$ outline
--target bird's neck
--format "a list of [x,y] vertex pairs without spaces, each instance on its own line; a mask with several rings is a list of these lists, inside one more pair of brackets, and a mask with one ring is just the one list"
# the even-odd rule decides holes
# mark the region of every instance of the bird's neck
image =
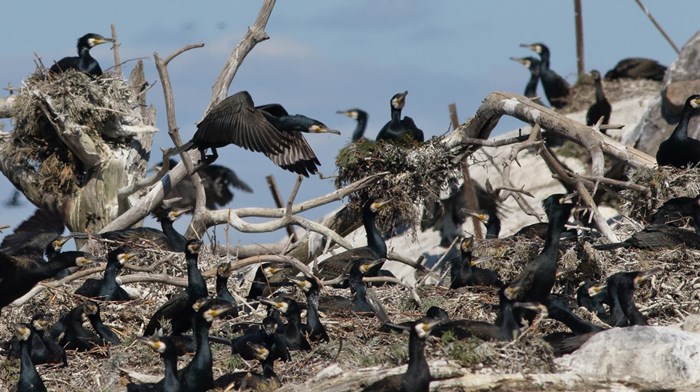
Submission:
[[511,301],[507,299],[503,298],[501,299],[500,310],[502,315],[500,327],[501,333],[505,336],[510,340],[514,338],[514,335],[519,334],[520,331],[518,322],[515,317],[513,310],[513,306]]
[[401,115],[402,109],[397,109],[392,106],[391,109],[391,123],[394,125],[396,125],[400,124]]
[[366,233],[368,246],[372,251],[376,253],[378,257],[386,257],[387,251],[386,243],[376,227],[375,216],[374,212],[368,211],[363,211],[363,222]]
[[179,390],[180,383],[177,376],[177,357],[174,352],[170,354],[163,357],[165,366],[163,383],[164,391]]
[[361,139],[363,136],[366,129],[367,123],[367,118],[363,116],[361,116],[357,118],[357,124],[352,137],[352,141],[355,142]]
[[228,277],[221,276],[217,275],[216,280],[216,290],[217,294],[219,293],[223,293],[224,291],[228,291],[227,282],[228,284]]
[[321,327],[321,325],[318,310],[319,299],[320,293],[315,290],[307,293],[307,324],[311,332]]
[[606,100],[602,85],[602,81],[600,79],[596,79],[594,83],[595,83],[595,87],[596,101],[598,102],[602,102]]
[[411,334],[409,337],[409,359],[406,375],[410,380],[410,376],[422,374],[426,372],[429,374],[429,370],[424,351],[424,347],[425,341],[417,336],[415,332],[411,330]]
[[364,312],[371,311],[371,307],[367,301],[367,293],[366,288],[362,280],[362,276],[360,273],[359,277],[350,275],[349,282],[350,286],[353,297],[353,310],[355,311]]
[[569,308],[561,308],[560,305],[555,305],[549,308],[549,316],[554,319],[561,322],[571,329],[571,331],[578,335],[598,331],[600,330],[600,328],[590,323],[589,323],[575,315]]
[[187,260],[188,280],[188,285],[186,290],[190,296],[193,296],[197,298],[205,298],[208,294],[206,291],[206,284],[202,275],[197,265],[197,260],[192,258]]
[[20,342],[21,361],[20,364],[20,378],[26,381],[30,381],[35,387],[39,385],[36,384],[37,380],[41,384],[41,379],[39,374],[36,369],[31,358],[31,347],[32,335],[30,338],[24,341]]
[[524,95],[527,97],[533,97],[537,96],[537,87],[539,80],[539,74],[537,74],[531,73],[531,76],[525,88]]
[[499,217],[494,213],[489,214],[489,219],[486,224],[487,230],[485,238],[487,239],[498,238],[501,228],[501,222]]
[[187,241],[185,237],[180,234],[173,226],[173,222],[169,220],[164,218],[161,222],[161,227],[163,232],[166,236],[167,242],[172,249],[176,251],[180,251],[184,249]]
[[211,350],[209,342],[209,336],[210,324],[197,314],[194,320],[194,325],[193,327],[195,334],[196,353],[192,361],[193,364],[197,364],[199,368],[210,369],[212,364]]
[[678,139],[684,140],[688,138],[688,125],[690,120],[693,115],[693,110],[691,107],[687,107],[683,110],[681,118],[678,124],[674,130],[671,137]]

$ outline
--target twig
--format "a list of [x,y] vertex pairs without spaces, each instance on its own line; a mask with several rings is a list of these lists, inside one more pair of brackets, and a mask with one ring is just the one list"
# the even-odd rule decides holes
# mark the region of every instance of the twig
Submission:
[[118,40],[116,29],[116,25],[111,23],[111,33],[113,41],[113,50],[115,66],[115,73],[117,78],[122,78],[121,64],[119,52],[119,48],[121,45]]
[[657,22],[653,16],[643,4],[640,0],[634,0],[651,21],[657,29],[672,47],[678,55],[680,53],[679,49],[672,40],[667,34],[664,30]]

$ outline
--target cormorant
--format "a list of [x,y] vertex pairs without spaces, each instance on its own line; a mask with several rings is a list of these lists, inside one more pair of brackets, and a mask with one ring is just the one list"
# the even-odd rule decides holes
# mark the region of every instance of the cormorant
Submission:
[[428,392],[431,379],[430,372],[425,356],[424,349],[425,341],[433,329],[441,321],[427,318],[423,318],[415,322],[410,330],[409,341],[409,358],[408,367],[406,373],[389,376],[373,383],[363,389],[363,392],[389,392],[393,391],[410,392]]
[[655,60],[644,58],[626,58],[619,61],[614,68],[605,73],[605,80],[613,80],[622,78],[639,79],[649,79],[651,80],[662,81],[665,75],[667,68],[666,66],[660,64]]
[[687,217],[692,217],[694,204],[700,205],[700,195],[693,197],[677,197],[668,200],[649,217],[649,223],[653,225],[661,225],[684,226]]
[[440,337],[448,331],[451,331],[456,339],[476,338],[487,341],[508,341],[513,340],[520,335],[520,328],[513,312],[513,301],[507,298],[504,294],[504,289],[499,289],[499,313],[495,325],[484,321],[463,319],[442,321],[433,328],[433,336]]
[[[181,252],[185,251],[185,245],[188,240],[173,227],[173,222],[190,209],[165,209],[157,208],[154,213],[161,224],[161,230],[149,227],[137,227],[111,231],[98,234],[100,238],[114,242],[121,246],[145,247],[149,248],[154,246],[164,250],[175,252]],[[90,234],[78,233],[73,233],[74,238],[79,239],[85,239],[90,238]]]
[[401,120],[401,112],[405,104],[405,98],[409,91],[404,92],[395,94],[390,101],[391,115],[391,120],[385,124],[379,132],[376,138],[376,141],[384,140],[395,141],[402,139],[407,135],[414,140],[418,142],[424,142],[424,135],[422,130],[418,128],[411,117],[405,116]]
[[77,47],[78,57],[65,57],[50,67],[49,71],[54,74],[61,73],[70,69],[74,69],[92,76],[102,76],[102,70],[99,64],[90,54],[90,49],[94,46],[108,42],[114,42],[114,39],[106,38],[98,34],[90,33],[78,38]]
[[334,279],[341,275],[348,273],[354,262],[358,260],[368,260],[372,261],[385,259],[387,255],[387,249],[386,244],[381,234],[377,229],[375,221],[377,212],[389,202],[386,200],[381,200],[369,199],[363,203],[361,215],[367,238],[367,245],[363,247],[353,248],[329,257],[319,262],[317,276],[322,279]]
[[121,343],[121,340],[111,328],[104,324],[101,318],[100,307],[95,301],[87,301],[83,306],[84,311],[89,320],[91,325],[95,331],[102,340],[104,344],[108,344],[117,345]]
[[223,262],[217,267],[216,278],[216,293],[215,298],[230,303],[234,308],[228,313],[227,318],[233,318],[238,316],[238,306],[237,302],[231,293],[228,288],[228,281],[232,271],[230,262]]
[[[546,239],[541,253],[526,265],[520,273],[506,286],[505,295],[510,299],[517,302],[543,302],[550,293],[555,281],[559,251],[559,243],[561,234],[573,208],[574,204],[564,202],[568,195],[554,194],[547,197],[543,202],[543,206],[549,221]],[[515,316],[519,320],[519,311]]]
[[529,57],[510,57],[511,60],[518,62],[528,68],[530,72],[530,78],[527,83],[524,92],[524,96],[530,98],[536,98],[532,101],[541,105],[543,105],[537,93],[537,87],[539,82],[540,76],[540,60],[533,57],[527,56]]
[[161,319],[170,320],[172,328],[170,333],[177,335],[185,332],[192,328],[192,319],[195,312],[192,307],[197,300],[207,298],[208,294],[206,284],[197,264],[202,242],[198,240],[188,240],[185,252],[185,258],[187,263],[188,281],[188,285],[185,291],[174,296],[157,310],[150,319],[144,331],[144,336],[152,336],[161,325]]
[[109,252],[107,256],[107,263],[102,279],[89,278],[73,293],[90,298],[97,298],[106,301],[127,301],[131,299],[128,294],[116,281],[117,275],[125,263],[134,256],[133,252],[127,247],[120,247]]
[[451,260],[451,280],[450,289],[455,289],[467,286],[489,286],[502,287],[503,283],[495,271],[483,268],[472,266],[472,253],[474,241],[473,237],[465,237],[460,244],[460,249],[461,257],[456,257]]
[[57,212],[46,209],[36,209],[32,216],[28,218],[16,227],[13,232],[5,237],[0,245],[0,252],[13,256],[21,256],[31,258],[42,258],[49,260],[62,250],[62,246],[72,237],[68,236],[61,236],[65,227],[63,218]]
[[[31,354],[32,362],[36,365],[47,363],[67,363],[65,352],[61,346],[47,333],[46,329],[49,325],[50,321],[49,316],[39,311],[32,317],[31,322],[27,325],[32,329]],[[10,340],[2,343],[3,355],[7,355],[8,358],[21,358],[21,347],[16,336]]]
[[[612,108],[604,93],[600,73],[596,70],[592,70],[590,73],[593,79],[595,87],[595,97],[596,101],[590,106],[586,114],[586,126],[594,126],[602,116],[603,119],[600,125],[605,125],[609,123]],[[602,129],[600,130],[603,134],[607,134],[606,130]]]
[[31,358],[31,344],[32,330],[28,325],[21,323],[13,325],[13,328],[16,336],[19,341],[21,353],[20,366],[20,374],[16,389],[19,392],[37,392],[46,391],[46,388]]
[[260,363],[263,369],[262,374],[238,372],[225,374],[215,380],[214,383],[215,388],[227,390],[241,390],[270,391],[278,389],[281,385],[281,381],[274,371],[274,360],[269,349],[264,345],[248,341],[245,343],[247,351],[252,355],[251,359],[257,359]]
[[159,337],[151,337],[141,338],[140,341],[150,347],[153,351],[158,353],[163,360],[164,364],[164,378],[160,381],[156,383],[151,383],[137,384],[131,383],[127,384],[127,392],[143,392],[152,391],[175,392],[181,391],[177,371],[177,367],[178,351],[175,343],[169,336],[163,336]]
[[695,139],[688,137],[688,125],[690,118],[694,116],[700,106],[700,95],[695,94],[688,97],[684,105],[680,121],[669,138],[661,143],[656,154],[657,162],[659,166],[673,166],[679,168],[697,165],[700,161],[700,140]]
[[284,333],[282,336],[287,346],[290,351],[300,350],[307,351],[312,349],[306,337],[302,332],[301,315],[301,309],[295,300],[283,297],[275,300],[261,299],[260,302],[283,314],[287,320],[287,324],[283,328]]
[[[239,178],[234,171],[222,165],[210,164],[197,170],[203,185],[206,197],[206,202],[205,204],[208,209],[215,209],[223,207],[229,204],[234,198],[231,187],[251,194],[254,190],[246,183]],[[175,208],[192,210],[195,205],[196,197],[196,190],[192,182],[191,177],[186,176],[174,187],[165,195],[164,199],[177,199],[170,203],[170,206]],[[177,160],[169,159],[169,167],[172,168],[177,165]]]
[[186,392],[195,392],[208,390],[214,387],[214,382],[212,368],[213,362],[209,340],[209,331],[214,319],[224,316],[234,308],[231,305],[221,300],[201,298],[194,303],[191,307],[195,312],[193,330],[197,349],[195,354],[191,361],[182,369],[179,379],[181,384],[181,391]]
[[616,273],[608,277],[605,282],[607,294],[606,301],[610,308],[610,314],[608,318],[600,318],[611,326],[616,327],[638,325],[647,325],[646,317],[642,315],[634,303],[633,297],[634,293],[641,285],[655,274],[659,272],[659,268],[642,271],[622,272]]
[[83,327],[83,314],[87,314],[86,308],[87,302],[75,307],[62,317],[56,325],[52,327],[51,334],[58,338],[59,343],[67,350],[88,351],[95,347],[104,345],[104,340],[97,334]]
[[20,258],[8,255],[0,252],[0,309],[6,306],[32,289],[35,285],[41,281],[52,277],[59,272],[68,267],[73,266],[83,266],[94,261],[93,257],[86,252],[70,251],[68,252],[62,252],[56,255],[48,262],[41,260]]
[[348,117],[357,121],[357,125],[353,133],[352,138],[352,142],[357,142],[364,139],[364,133],[366,129],[368,120],[368,116],[367,112],[357,108],[353,108],[345,111],[337,111],[337,114],[342,114]]
[[282,336],[278,333],[279,325],[275,317],[266,316],[259,327],[250,327],[246,333],[231,340],[232,354],[239,354],[244,360],[251,360],[256,358],[256,354],[251,348],[249,343],[263,345],[270,351],[270,358],[274,360],[278,359],[284,361],[288,361],[292,359],[288,348]]
[[[233,143],[248,150],[263,153],[277,165],[286,170],[306,176],[317,173],[320,163],[301,133],[329,133],[340,134],[340,132],[330,129],[322,123],[302,115],[290,115],[280,104],[271,104],[255,107],[252,98],[247,91],[241,91],[223,100],[213,107],[200,123],[192,139],[170,153],[172,154],[196,148],[200,151],[204,163],[212,163],[218,156],[216,149]],[[212,150],[212,156],[204,155],[207,148]]]
[[261,297],[268,296],[270,292],[269,288],[281,285],[286,285],[286,278],[284,272],[285,271],[284,267],[273,263],[263,263],[257,269],[247,296],[248,301],[254,301]]
[[289,280],[296,284],[304,293],[307,299],[307,323],[302,326],[305,331],[308,335],[309,340],[316,342],[328,342],[330,339],[323,324],[321,323],[318,310],[320,295],[320,288],[316,280],[312,278],[305,278],[298,279],[289,277]]
[[691,231],[683,228],[665,225],[654,225],[648,226],[640,231],[636,232],[629,238],[622,242],[616,243],[602,244],[594,245],[594,248],[601,250],[609,250],[623,247],[626,248],[631,247],[641,249],[650,249],[673,248],[679,246],[683,246],[695,249],[700,249],[700,198],[699,200],[692,203],[692,217],[695,230]]
[[541,43],[536,43],[532,44],[521,44],[521,47],[526,47],[540,55],[540,77],[546,96],[551,106],[555,108],[562,108],[568,104],[569,94],[569,84],[559,75],[550,68],[550,53],[548,47]]

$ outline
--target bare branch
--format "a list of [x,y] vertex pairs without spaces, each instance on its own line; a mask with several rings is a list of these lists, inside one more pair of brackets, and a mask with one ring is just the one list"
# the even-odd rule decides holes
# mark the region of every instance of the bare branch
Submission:
[[116,25],[111,23],[111,37],[113,40],[113,50],[115,66],[115,73],[117,78],[122,78],[121,64],[119,52],[119,48],[121,45],[118,40],[116,29]]

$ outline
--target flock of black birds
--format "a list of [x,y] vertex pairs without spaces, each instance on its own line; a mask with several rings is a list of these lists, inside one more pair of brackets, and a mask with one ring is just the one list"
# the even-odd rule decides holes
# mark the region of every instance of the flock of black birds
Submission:
[[[399,324],[392,323],[381,302],[362,278],[390,275],[382,269],[388,247],[375,222],[378,211],[391,200],[364,199],[361,212],[368,245],[340,253],[314,265],[314,276],[290,276],[271,263],[261,265],[246,300],[267,307],[267,315],[261,322],[241,324],[232,340],[209,335],[215,319],[235,317],[245,309],[227,287],[232,268],[229,262],[217,266],[216,293],[210,296],[198,263],[204,245],[198,240],[187,239],[173,228],[172,222],[192,206],[191,190],[186,186],[175,193],[183,204],[155,210],[163,229],[134,228],[99,234],[101,239],[118,244],[107,255],[102,279],[87,279],[73,294],[86,300],[60,316],[52,326],[48,314],[37,312],[29,322],[14,324],[14,338],[1,345],[6,355],[20,359],[19,391],[46,391],[36,365],[47,363],[67,365],[73,351],[88,351],[99,346],[121,344],[119,336],[101,320],[100,303],[133,300],[116,278],[126,263],[136,256],[135,247],[154,247],[186,255],[187,287],[157,308],[138,339],[163,358],[164,376],[157,384],[129,383],[127,391],[204,391],[213,388],[275,388],[282,384],[274,369],[275,361],[289,361],[295,351],[307,351],[334,338],[324,327],[323,315],[352,313],[379,319],[383,331],[408,331],[408,371],[365,386],[365,391],[428,391],[430,375],[423,346],[429,335],[440,337],[449,332],[455,339],[474,338],[490,341],[508,341],[519,337],[526,321],[532,324],[538,315],[560,321],[571,331],[544,337],[559,355],[574,351],[593,335],[606,329],[577,317],[566,298],[553,294],[562,239],[578,238],[565,228],[577,204],[576,195],[552,194],[542,202],[548,223],[522,231],[515,236],[539,232],[545,243],[539,253],[512,279],[504,282],[497,272],[473,265],[474,238],[462,238],[459,255],[450,259],[450,291],[469,286],[493,287],[499,298],[497,321],[451,319],[447,311],[433,306],[423,318]],[[200,150],[202,165],[198,170],[214,187],[206,194],[209,208],[224,205],[233,198],[228,185],[251,191],[231,170],[211,164],[218,156],[216,149],[232,144],[264,154],[283,169],[305,176],[317,173],[320,163],[301,133],[340,133],[311,118],[289,114],[280,104],[255,106],[249,92],[241,91],[216,104],[198,125],[193,139],[171,151],[171,155],[193,149]],[[50,217],[40,211],[0,244],[0,310],[31,290],[37,283],[97,260],[85,252],[60,250],[69,238],[60,236],[63,228],[36,228]],[[600,250],[628,247],[651,249],[681,246],[700,250],[700,196],[672,199],[656,211],[649,226],[619,244],[596,244]],[[577,304],[586,308],[612,328],[648,324],[645,317],[634,304],[634,290],[659,270],[618,272],[599,282],[584,282],[577,292]],[[527,66],[532,74],[524,95],[535,98],[537,85],[541,80],[549,105],[562,109],[570,99],[569,84],[550,68],[550,51],[543,43],[522,45],[539,54],[540,58],[512,58]],[[687,136],[687,123],[700,105],[700,94],[687,99],[681,119],[671,137],[660,145],[657,164],[686,168],[700,162],[700,142]],[[390,98],[391,118],[375,137],[377,142],[425,142],[423,133],[409,116],[401,117],[407,91]],[[53,75],[73,69],[99,78],[103,71],[89,52],[93,46],[113,40],[91,33],[78,40],[78,57],[63,58],[49,69]],[[235,372],[214,379],[211,342],[229,344],[233,353],[246,360],[258,360],[261,373]],[[606,79],[640,77],[658,80],[666,68],[646,59],[626,59],[605,75]],[[588,125],[609,122],[611,107],[604,94],[599,71],[592,72],[597,98],[586,115]],[[365,111],[354,109],[338,112],[358,121],[352,141],[363,141],[368,117]],[[493,205],[486,212],[487,242],[499,240],[500,221]],[[277,287],[296,286],[306,298],[305,303],[274,292]],[[321,295],[322,284],[350,289],[350,297]],[[676,226],[679,218],[692,217],[695,231]],[[179,355],[194,353],[185,368],[176,368]],[[462,224],[466,215],[458,209],[449,213]],[[306,323],[302,322],[302,310],[306,310]],[[93,330],[84,327],[84,316]]]

